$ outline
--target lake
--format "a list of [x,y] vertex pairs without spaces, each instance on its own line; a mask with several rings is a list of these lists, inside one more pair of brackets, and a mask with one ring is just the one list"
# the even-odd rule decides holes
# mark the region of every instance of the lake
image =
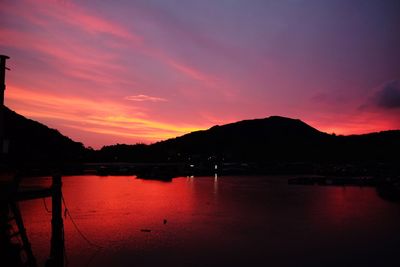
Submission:
[[[400,266],[400,204],[386,201],[380,198],[373,187],[341,187],[288,185],[286,177],[237,176],[176,178],[171,182],[141,180],[131,176],[63,176],[63,192],[66,205],[75,223],[87,240],[79,234],[69,217],[64,218],[66,251],[68,266],[263,266]],[[51,199],[20,202],[21,209],[34,254],[42,267],[49,254],[51,215],[46,209],[51,209]],[[51,185],[51,178],[42,178],[24,182],[30,184]]]

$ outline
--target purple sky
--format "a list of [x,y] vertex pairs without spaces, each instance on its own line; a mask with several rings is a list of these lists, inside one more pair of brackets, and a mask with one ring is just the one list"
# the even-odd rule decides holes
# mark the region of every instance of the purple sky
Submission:
[[211,126],[240,120],[278,115],[301,119],[322,131],[350,134],[400,128],[400,1],[355,1],[303,1],[297,0],[255,1],[197,1],[193,0],[133,1],[19,1],[3,0],[0,9],[0,53],[10,56],[8,66],[12,69],[7,75],[6,105],[25,116],[40,121],[89,146],[100,147],[107,144],[120,143],[153,142]]

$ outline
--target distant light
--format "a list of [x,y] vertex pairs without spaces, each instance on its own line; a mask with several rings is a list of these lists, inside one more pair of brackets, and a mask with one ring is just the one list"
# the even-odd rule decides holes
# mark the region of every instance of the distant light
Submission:
[[191,163],[190,167],[194,167],[193,163],[192,165]]

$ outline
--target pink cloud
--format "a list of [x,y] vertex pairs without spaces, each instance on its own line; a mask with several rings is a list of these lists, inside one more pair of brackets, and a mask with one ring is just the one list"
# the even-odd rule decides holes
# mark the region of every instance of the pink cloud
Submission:
[[[92,12],[81,7],[70,1],[68,2],[63,2],[51,0],[25,0],[20,3],[21,5],[18,9],[14,9],[17,14],[29,20],[42,26],[48,26],[49,19],[55,20],[64,24],[67,24],[91,34],[97,34],[106,33],[131,42],[139,42],[143,39],[139,36],[126,29],[120,25],[107,20]],[[28,4],[30,8],[25,8]],[[48,18],[46,19],[40,19],[42,18]]]
[[147,101],[154,102],[164,102],[168,101],[167,99],[158,97],[154,97],[146,95],[140,94],[141,95],[137,95],[127,96],[124,98],[125,100],[141,102]]
[[197,70],[193,68],[188,66],[181,63],[179,63],[170,59],[166,61],[168,62],[168,64],[180,72],[186,75],[195,80],[201,81],[204,82],[209,85],[214,85],[215,83],[215,79],[209,76],[204,74]]

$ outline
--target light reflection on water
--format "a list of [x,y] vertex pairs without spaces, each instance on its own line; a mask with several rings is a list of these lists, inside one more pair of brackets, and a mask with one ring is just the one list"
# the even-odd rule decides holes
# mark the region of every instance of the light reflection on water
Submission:
[[[104,247],[99,251],[81,238],[68,218],[64,220],[67,255],[70,266],[180,266],[300,266],[400,266],[397,255],[400,242],[400,205],[380,200],[372,188],[300,186],[287,185],[287,177],[215,177],[176,178],[171,182],[150,181],[121,176],[115,177],[81,176],[63,177],[63,193],[70,213],[83,233],[94,243]],[[21,207],[32,246],[35,254],[42,265],[49,253],[51,214],[47,213],[42,200],[22,202]],[[49,184],[49,179],[43,178],[38,183]],[[47,206],[51,208],[51,200],[46,199]]]

